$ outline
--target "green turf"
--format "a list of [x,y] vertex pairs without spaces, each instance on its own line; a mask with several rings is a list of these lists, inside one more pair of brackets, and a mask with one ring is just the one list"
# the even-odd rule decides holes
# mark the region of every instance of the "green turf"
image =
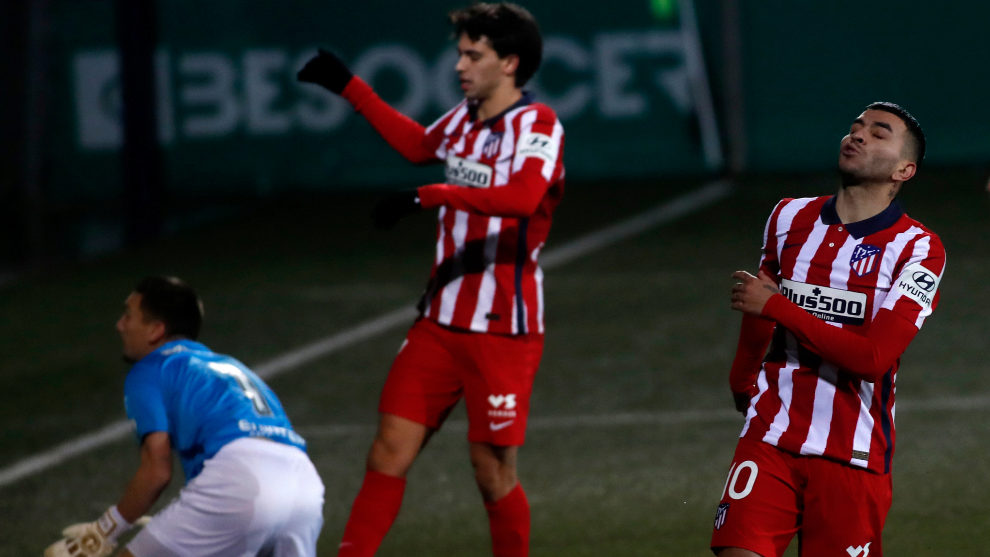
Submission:
[[[731,414],[726,375],[735,345],[739,316],[727,308],[731,271],[755,267],[764,220],[778,197],[829,193],[836,187],[830,175],[744,178],[731,197],[699,213],[546,272],[547,344],[533,399],[533,424],[520,457],[520,473],[533,507],[532,556],[706,556],[710,525],[741,421]],[[208,306],[203,341],[252,365],[400,306],[412,304],[425,281],[432,252],[433,224],[428,214],[411,218],[390,232],[374,231],[367,222],[371,196],[284,200],[217,225],[182,234],[142,249],[89,262],[48,267],[0,288],[0,424],[0,467],[122,418],[120,345],[112,328],[128,290],[144,274],[166,272],[182,275],[199,288]],[[990,306],[990,250],[985,241],[988,210],[983,169],[950,172],[930,170],[908,185],[902,196],[908,212],[939,233],[947,246],[948,263],[941,304],[905,356],[898,379],[898,445],[894,470],[895,496],[884,537],[888,555],[982,555],[990,543],[988,409],[911,409],[911,403],[990,395],[990,375],[985,373],[984,313]],[[372,435],[378,390],[405,331],[399,327],[281,375],[271,382],[309,447],[328,488],[320,555],[333,555],[362,475],[364,454]],[[477,556],[488,553],[487,522],[471,475],[460,408],[449,428],[436,435],[412,471],[402,513],[379,554],[384,557],[418,555]],[[93,519],[116,499],[138,459],[130,438],[0,489],[0,555],[37,555],[67,523]],[[572,185],[564,198],[547,250],[667,199],[695,185],[688,180],[637,184]]]

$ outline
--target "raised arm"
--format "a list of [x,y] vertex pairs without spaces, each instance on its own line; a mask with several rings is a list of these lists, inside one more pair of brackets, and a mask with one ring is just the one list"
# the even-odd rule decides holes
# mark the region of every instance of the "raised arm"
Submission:
[[425,145],[425,128],[393,108],[380,98],[367,83],[352,74],[342,60],[333,53],[320,49],[317,55],[307,62],[297,75],[299,81],[317,84],[349,101],[358,113],[362,114],[381,136],[398,152],[409,161],[419,164],[436,160],[432,150]]
[[343,91],[342,96],[351,103],[355,110],[363,116],[390,146],[410,162],[421,164],[437,160],[433,150],[426,145],[426,128],[393,108],[377,95],[369,85],[358,77],[354,77]]

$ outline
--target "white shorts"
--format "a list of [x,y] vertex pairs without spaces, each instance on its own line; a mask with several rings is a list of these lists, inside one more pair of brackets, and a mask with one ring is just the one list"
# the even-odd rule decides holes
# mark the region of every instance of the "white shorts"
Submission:
[[205,461],[203,470],[181,490],[177,498],[152,518],[151,522],[135,536],[127,548],[136,557],[251,556],[262,555],[285,556],[316,556],[316,544],[323,522],[324,486],[314,466],[305,453],[294,447],[262,439],[242,438],[225,445],[215,456]]

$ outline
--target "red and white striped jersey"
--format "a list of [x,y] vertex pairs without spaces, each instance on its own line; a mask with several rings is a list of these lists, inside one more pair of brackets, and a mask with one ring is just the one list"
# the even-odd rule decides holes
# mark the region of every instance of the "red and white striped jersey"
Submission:
[[[781,295],[827,324],[866,336],[878,312],[887,309],[919,329],[939,302],[938,285],[945,267],[945,251],[939,237],[903,213],[896,201],[880,214],[861,222],[842,224],[835,210],[835,196],[781,200],[767,221],[760,268],[778,281]],[[751,400],[741,437],[764,441],[796,454],[818,455],[881,473],[889,472],[894,445],[895,381],[900,358],[874,383],[814,353],[791,331],[778,323],[767,355],[756,379],[757,393]]]
[[554,210],[563,194],[563,127],[551,109],[525,96],[499,116],[481,122],[474,116],[472,106],[465,100],[426,129],[424,144],[437,159],[446,163],[444,183],[418,187],[422,207],[439,207],[436,249],[430,279],[419,306],[423,316],[446,326],[478,332],[505,334],[544,333],[543,273],[536,261],[548,235]]
[[445,326],[478,332],[509,334],[543,333],[543,274],[536,261],[549,233],[553,212],[562,197],[564,185],[564,129],[551,108],[532,101],[528,93],[498,116],[483,121],[476,118],[474,107],[465,99],[426,129],[388,105],[360,78],[354,77],[342,93],[395,150],[414,163],[445,163],[445,182],[416,188],[422,208],[439,208],[436,250],[430,278],[419,306],[422,315]]

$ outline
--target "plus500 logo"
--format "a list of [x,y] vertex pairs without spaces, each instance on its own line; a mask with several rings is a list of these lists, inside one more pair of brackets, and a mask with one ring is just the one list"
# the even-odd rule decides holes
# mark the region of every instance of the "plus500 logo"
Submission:
[[808,311],[817,317],[826,321],[850,324],[863,324],[865,316],[866,295],[862,293],[815,285],[785,279],[781,281],[780,293],[797,305]]

